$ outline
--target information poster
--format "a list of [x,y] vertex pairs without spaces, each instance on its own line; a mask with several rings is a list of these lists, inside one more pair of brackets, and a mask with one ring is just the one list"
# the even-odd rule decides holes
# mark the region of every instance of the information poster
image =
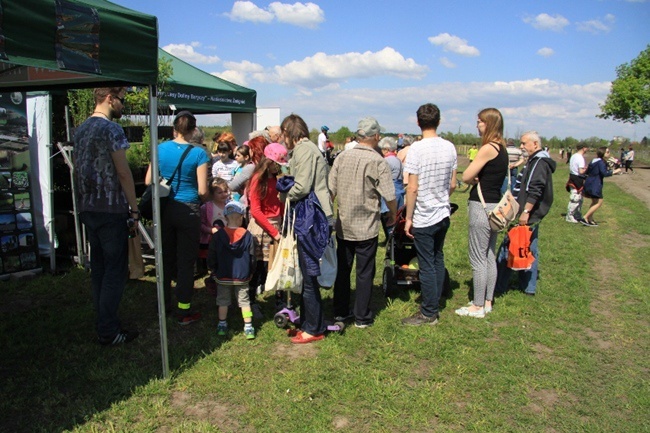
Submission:
[[20,91],[10,93],[0,93],[0,275],[33,269],[40,267],[36,231],[34,224],[30,176],[30,162],[27,129],[26,104],[25,94]]

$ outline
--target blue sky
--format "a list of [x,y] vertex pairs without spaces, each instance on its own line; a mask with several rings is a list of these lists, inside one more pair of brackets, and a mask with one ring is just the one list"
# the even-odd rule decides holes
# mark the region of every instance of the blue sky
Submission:
[[[649,123],[632,125],[595,118],[604,101],[618,65],[631,61],[650,43],[650,0],[475,1],[395,0],[363,0],[300,2],[189,0],[112,0],[118,4],[159,17],[159,46],[202,70],[257,91],[257,107],[280,107],[282,118],[292,112],[301,115],[312,129],[326,124],[334,131],[344,125],[354,130],[360,117],[373,116],[390,132],[418,133],[414,112],[425,102],[437,103],[443,115],[439,131],[475,133],[476,114],[485,107],[496,107],[503,113],[508,137],[535,128],[542,136],[572,136],[576,138],[624,136],[636,140],[650,135]],[[199,122],[209,125],[226,123],[225,116],[213,116]]]

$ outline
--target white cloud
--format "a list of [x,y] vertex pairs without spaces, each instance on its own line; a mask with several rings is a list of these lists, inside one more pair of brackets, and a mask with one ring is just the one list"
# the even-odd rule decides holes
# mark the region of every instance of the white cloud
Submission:
[[305,4],[298,2],[291,4],[287,3],[275,2],[271,3],[267,9],[263,9],[248,1],[236,1],[233,5],[230,13],[224,14],[234,21],[242,22],[269,23],[275,20],[279,22],[312,29],[316,27],[325,20],[324,11],[317,5],[310,2]]
[[222,65],[227,69],[221,72],[212,72],[212,75],[243,86],[248,86],[249,78],[251,77],[255,79],[259,74],[263,74],[264,68],[262,65],[248,61],[237,62],[225,61]]
[[277,2],[274,2],[269,5],[269,9],[275,16],[278,21],[302,27],[311,28],[317,28],[319,24],[325,20],[324,11],[317,5],[313,3],[308,3],[304,4],[299,2],[293,4],[289,4]]
[[230,13],[224,14],[234,21],[243,22],[249,21],[252,22],[270,23],[274,18],[273,14],[256,6],[255,4],[249,1],[236,1],[233,5]]
[[569,20],[559,14],[554,16],[549,15],[545,13],[542,13],[534,17],[526,17],[522,20],[526,23],[531,24],[535,28],[539,30],[549,30],[559,32],[563,30],[566,26],[570,24]]
[[451,35],[448,33],[442,33],[434,37],[429,37],[428,41],[434,45],[441,46],[445,52],[452,52],[461,55],[470,57],[479,56],[480,54],[479,50],[475,47],[468,45],[468,41],[457,36]]
[[548,47],[543,47],[537,51],[537,54],[544,57],[549,57],[551,56],[555,53],[553,49]]
[[247,78],[246,74],[240,71],[232,70],[227,70],[217,73],[211,73],[215,76],[238,85],[244,86],[248,86]]
[[441,57],[439,60],[442,65],[447,68],[455,68],[456,66],[456,64],[455,64],[446,57]]
[[595,34],[602,33],[608,33],[612,28],[615,21],[615,16],[611,14],[607,14],[603,20],[594,19],[582,22],[577,22],[576,26],[579,31],[583,31],[588,32]]
[[181,59],[190,63],[205,64],[211,64],[218,63],[221,59],[217,56],[207,56],[194,51],[194,47],[200,47],[199,43],[194,42],[190,45],[184,44],[170,44],[162,47],[165,51]]
[[304,89],[319,89],[334,83],[355,78],[365,78],[383,76],[394,76],[406,79],[422,79],[428,71],[427,67],[416,63],[412,58],[405,59],[401,54],[389,46],[380,51],[360,53],[356,52],[334,55],[330,55],[320,52],[315,54],[300,61],[294,61],[282,66],[276,66],[266,74],[257,74],[258,81],[298,86]]
[[[493,106],[499,108],[504,115],[506,133],[511,138],[526,130],[535,129],[543,136],[550,138],[554,135],[561,137],[571,136],[581,139],[594,136],[610,139],[614,135],[631,136],[636,127],[640,132],[644,126],[628,125],[596,118],[600,111],[598,105],[603,102],[611,87],[611,82],[597,82],[580,85],[571,85],[544,79],[534,79],[522,81],[500,82],[449,82],[395,89],[355,88],[330,89],[326,92],[314,92],[313,98],[298,98],[293,94],[282,99],[264,100],[264,92],[258,92],[258,106],[279,106],[283,115],[294,112],[302,116],[310,127],[326,122],[334,131],[344,125],[352,129],[360,118],[373,115],[390,132],[406,132],[415,134],[419,132],[413,114],[422,103],[431,102],[438,105],[442,113],[441,131],[475,133],[476,114],[480,109]],[[314,104],[314,98],[318,99],[318,104]]]

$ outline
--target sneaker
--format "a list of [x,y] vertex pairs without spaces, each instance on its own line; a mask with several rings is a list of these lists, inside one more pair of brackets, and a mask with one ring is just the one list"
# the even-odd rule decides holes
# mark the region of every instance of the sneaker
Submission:
[[566,218],[565,221],[569,223],[573,223],[575,224],[579,223],[579,220],[574,218]]
[[484,318],[485,316],[485,309],[483,308],[474,311],[469,309],[469,307],[462,307],[456,310],[455,309],[455,313],[460,316],[465,316],[479,318]]
[[343,316],[336,316],[332,319],[334,319],[334,322],[342,322],[344,323],[353,319],[354,319],[354,314],[351,312],[347,314],[349,315]]
[[197,321],[201,319],[201,314],[197,312],[195,313],[191,313],[184,315],[178,317],[178,324],[182,326],[188,325]]
[[137,338],[140,332],[136,331],[120,330],[114,337],[110,338],[98,338],[98,340],[101,345],[108,346],[117,345],[130,342]]
[[[492,306],[488,307],[489,306],[484,306],[485,315],[492,312]],[[469,301],[469,304],[468,302],[467,307],[474,306],[473,301]]]
[[589,222],[589,225],[593,227],[597,227],[598,225],[598,223],[594,221],[590,221],[592,222]]
[[423,315],[420,311],[412,316],[402,319],[402,324],[406,325],[415,326],[419,326],[424,324],[429,325],[437,325],[439,322],[437,316],[428,317],[428,316]]
[[365,322],[355,321],[355,323],[354,325],[356,328],[363,329],[371,327],[375,323],[371,322]]
[[591,226],[593,226],[588,221],[584,219],[580,219],[579,221],[582,225],[590,227]]
[[244,329],[244,333],[247,339],[250,340],[255,339],[255,330],[252,326],[248,328],[246,326]]
[[219,323],[217,327],[217,335],[220,336],[226,336],[228,332],[228,325],[225,323]]

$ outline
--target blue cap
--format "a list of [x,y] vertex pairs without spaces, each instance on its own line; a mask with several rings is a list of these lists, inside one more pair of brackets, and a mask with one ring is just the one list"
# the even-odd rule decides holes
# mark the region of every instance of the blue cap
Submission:
[[226,204],[224,211],[224,215],[227,216],[234,213],[237,213],[241,215],[244,215],[246,211],[245,207],[239,202],[237,201],[231,201]]

